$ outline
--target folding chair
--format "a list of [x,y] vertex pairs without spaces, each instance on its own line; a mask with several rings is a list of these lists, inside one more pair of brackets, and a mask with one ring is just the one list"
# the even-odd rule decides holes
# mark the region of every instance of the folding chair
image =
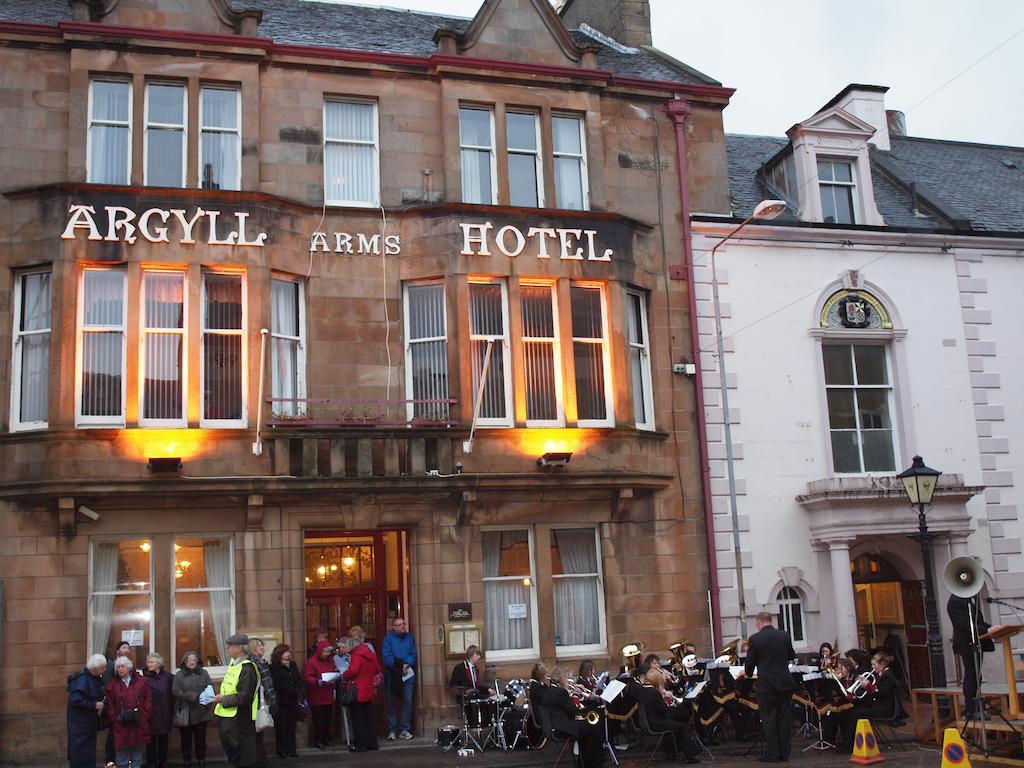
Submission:
[[572,736],[567,735],[563,736],[559,736],[553,728],[551,722],[549,714],[545,708],[541,707],[534,711],[539,713],[541,722],[541,726],[547,740],[557,744],[562,744],[555,762],[554,766],[558,766],[566,750],[575,740]]
[[902,752],[907,750],[898,737],[894,723],[901,723],[908,717],[898,697],[896,697],[893,714],[888,717],[873,717],[869,720],[879,742],[882,746],[891,751],[894,744],[898,745]]
[[666,735],[673,736],[673,731],[669,730],[659,731],[653,729],[650,724],[643,706],[639,706],[636,711],[635,715],[640,732],[646,737],[656,737],[656,742],[654,748],[649,755],[645,766],[650,766],[662,743]]

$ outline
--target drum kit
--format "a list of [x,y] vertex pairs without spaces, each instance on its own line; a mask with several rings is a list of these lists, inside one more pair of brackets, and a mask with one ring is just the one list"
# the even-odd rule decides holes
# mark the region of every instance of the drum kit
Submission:
[[496,679],[493,687],[501,693],[490,696],[475,690],[465,691],[461,696],[463,723],[461,728],[446,726],[438,729],[437,740],[439,746],[446,752],[454,748],[484,751],[490,745],[505,751],[520,749],[539,749],[544,746],[546,739],[540,726],[531,715],[531,704],[529,700],[529,680],[514,679],[507,682],[503,689]]

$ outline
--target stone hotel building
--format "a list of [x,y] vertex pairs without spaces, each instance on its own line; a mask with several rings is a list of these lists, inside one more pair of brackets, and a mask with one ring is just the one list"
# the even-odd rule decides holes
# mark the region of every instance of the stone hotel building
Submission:
[[172,663],[195,648],[217,679],[226,637],[237,630],[293,645],[301,659],[321,626],[333,637],[360,623],[378,645],[393,616],[408,616],[420,647],[416,721],[420,734],[455,715],[443,684],[467,642],[480,641],[490,676],[522,677],[537,660],[614,665],[627,641],[662,650],[683,636],[710,645],[702,395],[682,364],[693,363],[691,312],[706,296],[687,293],[688,212],[730,213],[721,114],[732,91],[652,48],[647,1],[571,0],[557,12],[544,0],[485,0],[472,19],[296,0],[13,0],[0,5],[0,457],[0,762],[62,755],[66,676],[127,637],[140,664],[153,649]]

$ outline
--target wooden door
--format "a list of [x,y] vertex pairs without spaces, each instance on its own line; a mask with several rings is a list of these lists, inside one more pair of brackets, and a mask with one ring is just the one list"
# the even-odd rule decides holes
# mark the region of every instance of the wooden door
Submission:
[[905,625],[907,636],[907,649],[909,672],[909,680],[911,688],[929,687],[931,683],[930,660],[927,645],[927,628],[925,616],[923,585],[916,581],[905,581],[900,583]]

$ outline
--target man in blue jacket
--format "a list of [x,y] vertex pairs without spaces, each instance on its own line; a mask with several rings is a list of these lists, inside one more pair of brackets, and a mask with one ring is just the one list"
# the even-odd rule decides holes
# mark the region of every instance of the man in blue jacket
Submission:
[[401,617],[396,617],[393,621],[393,628],[386,636],[383,642],[382,650],[388,693],[388,740],[395,740],[398,726],[397,705],[401,701],[401,729],[398,733],[398,737],[404,740],[412,739],[412,723],[413,699],[415,683],[415,667],[417,663],[417,651],[413,634],[407,631],[406,621]]

